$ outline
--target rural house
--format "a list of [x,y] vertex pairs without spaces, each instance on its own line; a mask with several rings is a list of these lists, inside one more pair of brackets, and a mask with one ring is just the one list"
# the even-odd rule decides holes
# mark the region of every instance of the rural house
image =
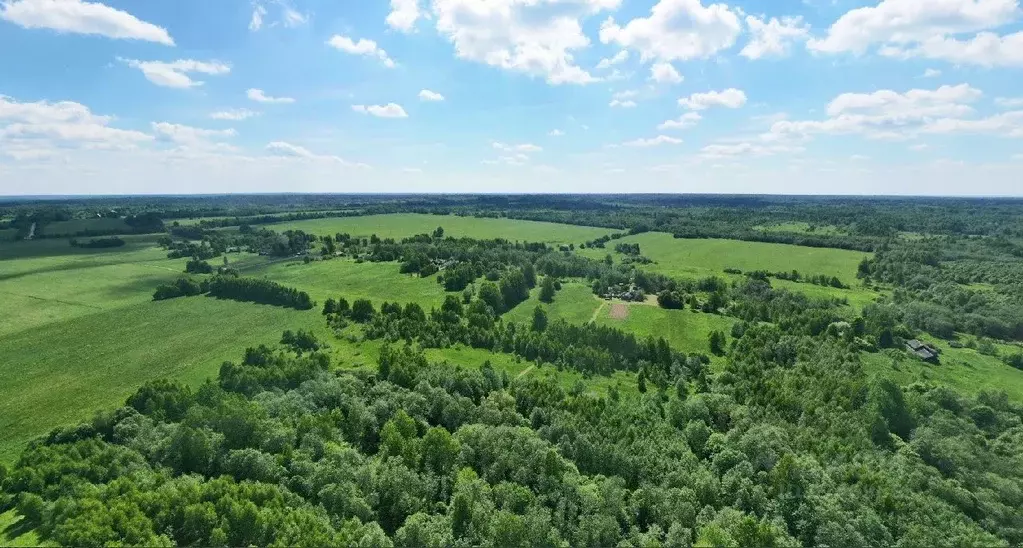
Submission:
[[937,364],[938,363],[939,351],[934,346],[927,344],[915,339],[913,339],[906,342],[907,349],[921,359],[926,362]]

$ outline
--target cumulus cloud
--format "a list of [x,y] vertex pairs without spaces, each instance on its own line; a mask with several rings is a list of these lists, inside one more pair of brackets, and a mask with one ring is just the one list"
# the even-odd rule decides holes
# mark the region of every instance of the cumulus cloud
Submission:
[[93,114],[89,108],[79,103],[69,101],[51,102],[46,101],[30,102],[20,102],[10,97],[0,96],[0,151],[19,160],[40,159],[50,155],[58,149],[131,149],[142,143],[153,140],[153,136],[139,131],[111,127],[112,117]]
[[554,129],[549,132],[548,131],[548,136],[553,137],[559,137],[564,135],[564,132],[559,129]]
[[256,4],[253,9],[253,12],[250,19],[249,28],[250,31],[257,31],[261,29],[263,25],[263,17],[267,15],[267,10],[261,5]]
[[673,120],[668,120],[658,125],[657,129],[665,130],[672,129],[684,129],[695,126],[703,117],[697,112],[690,112],[684,114],[677,119]]
[[656,62],[651,67],[651,75],[650,79],[658,83],[679,83],[683,81],[683,77],[679,73],[670,63],[664,62]]
[[984,95],[981,91],[967,84],[943,86],[933,90],[913,89],[902,93],[891,90],[880,90],[870,93],[843,93],[833,99],[827,106],[826,111],[829,117],[822,120],[784,120],[774,123],[768,133],[762,136],[769,141],[802,139],[818,134],[860,134],[874,139],[897,140],[911,139],[923,133],[992,133],[1012,136],[1019,133],[1019,116],[1011,112],[984,119],[974,119],[976,112],[971,105]]
[[773,17],[767,20],[753,16],[746,16],[746,22],[752,38],[740,52],[740,55],[752,60],[768,57],[781,57],[789,54],[792,44],[799,41],[805,41],[809,36],[809,26],[803,21],[802,17],[783,17],[779,19]]
[[403,32],[410,32],[414,29],[416,21],[421,17],[420,0],[390,0],[391,11],[387,17],[386,22],[390,27]]
[[433,0],[432,7],[437,31],[452,43],[457,57],[543,78],[552,85],[567,84],[588,84],[599,80],[575,63],[574,52],[587,48],[591,42],[582,29],[581,19],[603,11],[617,9],[622,0],[548,0],[541,2],[534,0]]
[[935,69],[931,68],[927,68],[924,72],[922,76],[925,78],[931,78],[940,76],[942,74],[940,70]]
[[205,82],[192,79],[188,74],[197,73],[211,75],[222,75],[230,72],[230,65],[217,61],[210,61],[206,62],[187,59],[170,62],[152,61],[142,61],[131,59],[117,58],[122,62],[133,68],[139,69],[149,81],[159,86],[183,89],[200,86]]
[[266,95],[264,91],[260,89],[253,88],[247,90],[246,94],[249,99],[256,102],[268,104],[290,104],[295,102],[295,99],[290,97],[274,97]]
[[653,138],[645,139],[642,138],[625,142],[621,145],[629,147],[651,147],[666,144],[681,144],[683,140],[665,135],[659,135]]
[[240,121],[253,117],[258,116],[259,113],[243,108],[244,109],[230,109],[211,113],[210,118],[217,120]]
[[706,159],[716,159],[729,158],[739,156],[769,156],[781,153],[803,152],[804,148],[799,146],[779,145],[767,145],[759,143],[749,142],[739,142],[741,143],[723,144],[714,144],[703,147],[700,152],[699,157]]
[[1000,97],[995,99],[995,104],[999,106],[1006,107],[1010,108],[1023,107],[1023,97],[1011,98]]
[[615,44],[638,51],[642,60],[658,59],[664,61],[687,60],[711,57],[720,51],[732,47],[741,31],[741,24],[737,13],[723,3],[704,6],[701,0],[661,0],[652,7],[649,17],[633,19],[623,26],[618,25],[612,17],[602,23],[599,34],[602,43]]
[[[914,57],[985,66],[1023,66],[1023,32],[1002,36],[989,32],[979,32],[1012,23],[1019,15],[1019,0],[946,0],[930,2],[915,0],[884,0],[875,6],[857,8],[846,13],[833,24],[824,38],[808,41],[808,48],[823,53],[848,53],[861,54],[876,46],[882,55],[904,58]],[[955,35],[980,33],[966,39],[955,38]]]
[[176,45],[166,29],[139,19],[124,11],[113,8],[101,3],[88,2],[80,0],[15,0],[0,2],[0,18],[27,29],[48,29],[63,33],[71,33],[89,35],[98,35],[116,39],[127,39],[153,42],[171,46]]
[[385,105],[352,105],[352,111],[383,118],[407,118],[408,116],[403,107],[395,103],[389,103]]
[[712,91],[704,93],[695,93],[687,97],[679,98],[678,103],[681,107],[688,108],[692,110],[704,110],[715,106],[719,106],[734,109],[742,107],[747,102],[747,97],[743,91],[733,88],[729,88],[722,91]]
[[327,44],[334,48],[349,54],[377,58],[388,68],[393,68],[396,64],[388,55],[375,41],[363,38],[356,41],[348,37],[341,35],[334,35],[328,40]]
[[441,94],[427,89],[424,89],[419,92],[419,99],[423,101],[428,101],[433,102],[444,101],[445,97]]
[[492,148],[509,153],[533,153],[543,151],[542,147],[531,143],[515,144],[515,145],[498,142],[492,142]]
[[614,108],[634,108],[638,105],[635,101],[629,100],[625,100],[614,98],[609,103],[609,107]]

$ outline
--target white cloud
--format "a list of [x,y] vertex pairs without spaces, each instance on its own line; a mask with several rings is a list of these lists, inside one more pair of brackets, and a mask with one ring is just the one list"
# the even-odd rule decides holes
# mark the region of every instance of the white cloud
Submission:
[[253,9],[253,12],[250,19],[249,28],[250,31],[259,31],[263,25],[263,17],[267,15],[267,10],[261,5],[256,4]]
[[[811,41],[807,44],[811,49],[826,53],[851,53],[860,54],[877,45],[882,55],[898,58],[921,58],[988,67],[1001,66],[1023,66],[1023,32],[1002,36],[989,32],[979,32],[1009,24],[1018,18],[1020,13],[1018,0],[947,0],[924,2],[917,0],[885,0],[876,6],[854,9],[845,14],[832,26],[824,39]],[[979,33],[963,39],[955,35]]]
[[351,38],[341,35],[334,35],[328,40],[327,44],[341,51],[354,55],[358,55],[377,58],[388,68],[393,68],[396,64],[388,55],[385,50],[381,49],[375,41],[362,38],[355,42]]
[[635,108],[637,105],[636,101],[628,100],[612,99],[609,104],[609,107],[616,108],[614,107],[623,108]]
[[790,51],[792,42],[805,41],[809,35],[809,25],[805,24],[802,17],[792,17],[772,18],[765,22],[763,18],[752,16],[746,16],[746,22],[752,36],[748,44],[741,50],[740,55],[752,60],[768,57],[779,57],[787,55]]
[[697,112],[690,112],[684,114],[676,120],[668,120],[657,126],[657,129],[665,130],[670,129],[684,129],[695,126],[703,117]]
[[974,102],[983,95],[981,91],[965,83],[955,86],[941,86],[935,90],[913,89],[903,94],[888,90],[880,90],[869,94],[853,93],[843,93],[829,103],[827,110],[828,116],[837,116],[848,112],[864,111],[877,115],[890,115],[905,118],[920,118],[930,116],[964,116],[973,112],[972,108],[964,104]]
[[612,57],[608,58],[604,58],[597,64],[597,69],[605,69],[623,63],[628,60],[629,54],[627,50],[622,50]]
[[117,58],[129,66],[141,70],[144,76],[151,82],[159,86],[183,89],[204,85],[202,81],[193,80],[188,74],[197,73],[211,75],[222,75],[230,72],[230,65],[217,61],[204,62],[187,59],[170,62],[150,61],[140,61],[131,59]]
[[351,162],[334,155],[322,155],[316,154],[303,147],[286,142],[280,141],[273,141],[266,145],[265,150],[271,154],[277,156],[340,164],[347,167],[369,168],[368,164]]
[[416,21],[421,17],[420,0],[390,0],[391,12],[386,18],[386,22],[390,27],[403,32],[409,32],[414,29]]
[[0,96],[0,151],[18,160],[40,159],[51,155],[59,149],[131,149],[141,143],[154,140],[152,136],[142,132],[111,127],[112,117],[93,114],[89,108],[79,103],[67,101],[53,103],[45,101],[23,103],[9,97]]
[[424,89],[419,92],[419,99],[425,101],[437,102],[438,101],[444,101],[445,99],[443,95],[439,93],[430,90]]
[[657,137],[646,139],[642,138],[625,142],[621,145],[631,147],[649,147],[658,146],[664,144],[681,144],[683,140],[665,135],[658,135]]
[[290,104],[295,102],[295,99],[290,97],[277,97],[267,96],[264,91],[260,89],[254,88],[247,90],[246,94],[249,99],[256,102],[270,104]]
[[948,35],[974,32],[1006,24],[1018,16],[1018,0],[945,0],[924,2],[920,0],[883,0],[876,6],[853,9],[842,16],[831,26],[826,37],[820,40],[811,40],[808,44],[810,48],[820,52],[835,53],[845,52],[862,53],[872,46],[878,44],[906,44],[922,42]]
[[803,152],[803,147],[782,145],[766,145],[757,143],[745,142],[731,144],[715,144],[706,146],[701,149],[700,157],[706,159],[715,159],[728,158],[738,156],[770,156],[780,153]]
[[582,28],[581,19],[604,10],[617,9],[622,0],[433,0],[432,9],[438,32],[452,43],[457,57],[509,70],[543,78],[552,85],[592,83],[599,80],[576,64],[573,52],[587,48],[591,44]]
[[160,140],[167,141],[185,147],[202,149],[203,148],[210,148],[214,149],[221,148],[222,143],[212,143],[217,140],[236,136],[237,132],[233,129],[213,130],[163,122],[157,123],[153,122],[150,127]]
[[389,103],[386,105],[352,105],[352,110],[361,113],[383,118],[407,118],[408,116],[403,107],[395,103]]
[[283,22],[286,27],[295,27],[300,26],[308,22],[308,16],[299,12],[296,10],[285,5],[282,9],[282,14]]
[[1023,97],[1013,98],[1000,97],[995,99],[996,105],[1010,108],[1023,107]]
[[929,145],[921,143],[922,144],[919,144],[913,145],[909,147],[910,150],[918,152],[923,151],[929,148]]
[[971,105],[983,95],[981,91],[965,83],[955,86],[942,86],[934,90],[914,89],[901,93],[890,90],[880,90],[870,93],[843,93],[828,103],[826,111],[829,117],[823,120],[779,121],[773,124],[769,133],[762,136],[767,140],[773,141],[794,138],[804,138],[816,134],[861,134],[874,139],[901,140],[915,137],[927,127],[932,132],[966,131],[969,127],[978,128],[966,118],[976,113]]
[[651,80],[660,83],[679,83],[683,81],[683,77],[679,73],[670,63],[664,62],[656,62],[651,67]]
[[89,35],[99,35],[116,39],[129,39],[153,42],[171,46],[176,45],[166,29],[141,20],[124,11],[118,10],[100,3],[87,2],[80,0],[13,0],[0,3],[0,19],[4,19],[27,29],[49,29],[54,31]]
[[642,60],[658,59],[666,61],[698,59],[711,57],[720,51],[732,47],[741,31],[741,25],[737,13],[724,4],[714,4],[704,7],[701,0],[661,0],[651,8],[650,17],[633,19],[624,26],[620,26],[610,17],[601,26],[599,35],[601,42],[606,44],[615,43],[639,52]]
[[[250,19],[249,30],[255,32],[261,30],[264,26],[273,27],[280,25],[290,28],[301,26],[309,21],[309,16],[298,11],[291,6],[289,0],[254,0],[253,5],[253,11]],[[277,6],[280,12],[279,20],[271,20],[270,24],[265,24],[268,13],[266,6],[271,4]]]
[[559,129],[554,129],[549,132],[548,131],[548,136],[553,137],[559,137],[564,135],[564,132]]
[[530,153],[539,152],[543,150],[540,146],[530,143],[526,143],[514,145],[497,142],[492,142],[492,148],[509,153]]
[[904,59],[916,57],[935,60],[940,60],[963,65],[975,65],[985,67],[1023,67],[1023,32],[1002,36],[987,32],[983,32],[968,40],[961,40],[949,37],[935,37],[910,47],[886,46],[879,51],[882,55]]
[[1023,137],[1023,111],[1010,111],[979,119],[965,119],[947,118],[930,121],[922,127],[921,132],[932,134],[951,134],[955,133],[968,134],[988,134],[1016,138]]
[[925,70],[922,76],[925,78],[931,78],[940,76],[943,73],[939,70],[931,68]]
[[733,88],[729,88],[722,91],[712,91],[704,93],[695,93],[688,97],[684,97],[677,100],[680,106],[694,110],[703,110],[715,106],[720,106],[733,109],[739,108],[746,104],[747,98],[743,91]]
[[259,113],[243,108],[244,109],[229,109],[227,110],[214,112],[210,114],[210,118],[218,120],[242,121],[252,117],[258,116]]

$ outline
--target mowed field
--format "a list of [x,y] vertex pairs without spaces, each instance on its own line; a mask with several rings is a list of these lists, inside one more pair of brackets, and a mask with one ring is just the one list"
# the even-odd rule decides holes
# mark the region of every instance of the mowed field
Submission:
[[502,238],[513,241],[577,244],[614,232],[612,229],[510,219],[464,217],[449,215],[407,214],[403,213],[352,217],[305,220],[263,225],[271,230],[280,231],[291,229],[321,235],[347,233],[357,237],[368,237],[373,234],[383,238],[398,238],[425,233],[431,233],[438,227],[443,227],[446,236],[469,237],[480,239]]
[[616,243],[638,243],[642,254],[655,262],[639,268],[670,276],[693,278],[713,276],[736,280],[742,277],[723,273],[726,268],[736,268],[745,272],[757,270],[776,272],[797,270],[804,275],[822,274],[837,277],[851,289],[840,289],[776,279],[770,280],[773,286],[803,293],[811,297],[846,298],[854,311],[875,300],[880,294],[861,286],[856,277],[858,265],[869,253],[828,248],[818,248],[780,244],[720,239],[676,239],[671,234],[651,232],[613,240],[603,249],[596,248],[579,250],[579,254],[598,259],[610,254],[618,261],[623,257],[613,251]]
[[[634,333],[639,337],[664,337],[673,347],[684,352],[709,354],[709,336],[712,330],[720,330],[728,334],[735,320],[728,317],[685,310],[670,310],[662,309],[652,302],[640,303],[608,302],[595,296],[586,284],[570,282],[563,284],[562,290],[557,293],[553,303],[543,303],[538,300],[539,291],[535,288],[528,299],[504,315],[505,321],[513,321],[527,324],[531,322],[533,310],[539,305],[546,311],[550,319],[561,318],[571,323],[583,323],[592,322]],[[615,306],[625,310],[623,315],[611,314]],[[712,357],[712,362],[716,364],[722,363],[720,358]]]

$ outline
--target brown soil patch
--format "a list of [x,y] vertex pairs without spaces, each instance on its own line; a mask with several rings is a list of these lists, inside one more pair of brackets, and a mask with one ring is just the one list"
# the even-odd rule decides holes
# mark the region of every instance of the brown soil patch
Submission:
[[629,312],[628,306],[622,303],[613,303],[609,314],[612,319],[616,319],[620,320],[624,319],[628,316]]

